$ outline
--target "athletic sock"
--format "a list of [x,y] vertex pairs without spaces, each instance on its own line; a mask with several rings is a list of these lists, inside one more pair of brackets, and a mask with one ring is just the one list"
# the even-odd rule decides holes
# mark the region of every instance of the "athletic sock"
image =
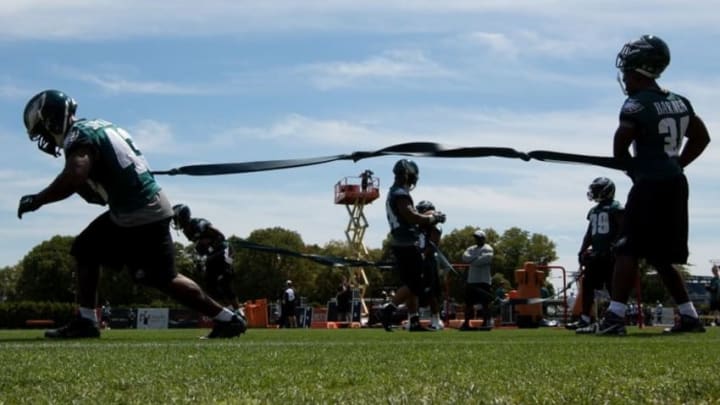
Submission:
[[699,317],[695,308],[692,302],[693,301],[688,301],[688,302],[678,305],[678,312],[682,315],[684,315],[692,317],[697,319]]
[[91,308],[79,307],[79,313],[82,318],[85,318],[91,320],[94,324],[98,324],[97,314],[95,310]]
[[608,308],[608,310],[612,312],[618,316],[625,318],[626,315],[627,305],[613,300],[610,304]]
[[229,322],[232,318],[234,314],[233,313],[233,312],[226,308],[223,308],[220,312],[213,317],[214,320],[222,322]]

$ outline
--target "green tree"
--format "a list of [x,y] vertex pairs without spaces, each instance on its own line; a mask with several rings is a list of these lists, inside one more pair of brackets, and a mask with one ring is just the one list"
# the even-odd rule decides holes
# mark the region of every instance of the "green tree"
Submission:
[[540,234],[530,234],[529,232],[516,227],[514,227],[505,231],[494,246],[495,252],[494,271],[499,272],[505,276],[505,278],[515,284],[514,278],[515,270],[522,268],[525,262],[545,263],[549,263],[557,260],[557,255],[555,249],[555,243],[550,240],[547,236]]
[[[355,267],[343,267],[337,268],[317,265],[312,267],[316,274],[316,281],[315,285],[316,289],[313,294],[313,297],[318,297],[314,300],[322,304],[336,295],[338,286],[344,279],[354,286],[362,284],[359,268]],[[349,246],[347,242],[334,240],[329,242],[321,248],[317,247],[309,247],[311,252],[326,256],[341,257],[355,259],[356,255]],[[370,298],[375,295],[375,291],[382,285],[383,281],[381,270],[374,266],[363,266],[362,268],[369,285],[365,293],[365,298]],[[374,262],[379,261],[382,254],[382,249],[368,249],[368,253],[363,259]]]
[[[503,287],[507,289],[515,285],[515,270],[522,268],[525,262],[529,261],[549,263],[557,259],[555,245],[547,236],[540,234],[534,234],[516,227],[513,227],[500,234],[491,228],[481,229],[486,233],[487,241],[494,248],[494,255],[492,264],[493,278],[493,288]],[[450,296],[460,298],[464,296],[465,276],[465,265],[461,259],[466,248],[475,244],[473,233],[480,228],[466,225],[464,228],[456,229],[443,236],[440,247],[451,263],[458,264],[459,274],[449,276],[447,284]],[[552,290],[552,285],[547,282],[549,290]]]
[[0,302],[8,300],[16,300],[16,286],[21,274],[21,265],[16,265],[14,266],[7,266],[0,269]]
[[[311,290],[315,280],[311,275],[307,261],[299,258],[258,250],[243,248],[239,243],[240,239],[233,236],[229,238],[229,242],[235,252],[234,265],[236,276],[236,290],[242,300],[266,298],[271,300],[278,299],[287,279],[292,280],[300,296],[304,296]],[[298,232],[288,230],[278,227],[255,230],[246,238],[249,242],[300,252],[304,250],[305,246]]]
[[17,282],[15,299],[19,300],[63,302],[75,302],[76,284],[74,274],[75,262],[70,254],[70,250],[74,237],[57,235],[33,248],[22,260],[20,265],[21,269]]

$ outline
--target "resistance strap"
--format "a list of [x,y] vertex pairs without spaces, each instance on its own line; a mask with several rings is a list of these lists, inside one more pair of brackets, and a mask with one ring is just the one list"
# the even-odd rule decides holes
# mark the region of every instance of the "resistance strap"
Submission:
[[360,160],[373,157],[395,155],[421,157],[459,158],[500,157],[505,158],[515,158],[527,161],[532,159],[548,162],[581,163],[615,169],[626,170],[628,163],[609,157],[576,154],[548,151],[532,151],[528,153],[520,152],[512,148],[500,147],[456,147],[430,142],[413,142],[394,145],[374,151],[358,151],[347,154],[320,157],[297,159],[259,161],[232,163],[202,164],[183,166],[167,170],[153,171],[156,175],[186,175],[201,176],[234,174],[293,168],[327,163],[340,160],[351,160],[356,162]]
[[276,254],[281,254],[287,256],[296,257],[310,260],[323,265],[334,267],[360,267],[364,266],[371,267],[376,267],[382,269],[390,268],[395,264],[391,262],[376,262],[359,259],[353,259],[344,257],[330,256],[303,253],[287,249],[264,245],[246,241],[239,241],[236,246],[242,248],[261,251]]

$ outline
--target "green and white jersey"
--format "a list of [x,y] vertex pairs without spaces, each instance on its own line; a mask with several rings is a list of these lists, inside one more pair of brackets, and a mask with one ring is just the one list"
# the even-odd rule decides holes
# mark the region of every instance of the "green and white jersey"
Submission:
[[622,204],[614,200],[607,200],[599,203],[588,211],[587,216],[591,238],[592,253],[600,255],[610,255],[612,245],[618,238],[620,230],[615,219],[618,214],[623,210]]
[[126,214],[143,208],[152,202],[161,189],[154,179],[147,162],[140,151],[135,147],[129,134],[123,129],[103,120],[83,120],[74,123],[64,141],[63,148],[66,157],[75,148],[82,146],[89,146],[95,153],[91,172],[89,176],[88,185],[108,203],[111,213],[118,215]]
[[632,160],[630,172],[635,181],[642,179],[662,179],[674,177],[682,173],[682,167],[677,162],[691,117],[695,115],[692,105],[686,98],[668,91],[657,89],[649,89],[636,92],[627,98],[621,109],[620,116],[620,121],[632,122],[641,134],[633,142],[634,155]]

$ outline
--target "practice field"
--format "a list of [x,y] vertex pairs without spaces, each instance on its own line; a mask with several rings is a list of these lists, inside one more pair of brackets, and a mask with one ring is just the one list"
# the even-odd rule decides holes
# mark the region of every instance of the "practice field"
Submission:
[[568,404],[691,403],[720,403],[720,328],[712,327],[704,334],[663,336],[658,328],[630,328],[628,337],[579,336],[560,328],[522,329],[501,329],[488,332],[460,332],[453,329],[432,333],[385,332],[381,329],[346,329],[330,330],[308,329],[252,329],[237,340],[198,340],[207,330],[189,329],[104,331],[100,340],[48,341],[42,338],[42,330],[0,331],[0,404],[28,403],[89,404],[139,403],[146,404],[175,403],[209,404],[214,403],[340,404],[363,403],[413,404],[550,403]]

